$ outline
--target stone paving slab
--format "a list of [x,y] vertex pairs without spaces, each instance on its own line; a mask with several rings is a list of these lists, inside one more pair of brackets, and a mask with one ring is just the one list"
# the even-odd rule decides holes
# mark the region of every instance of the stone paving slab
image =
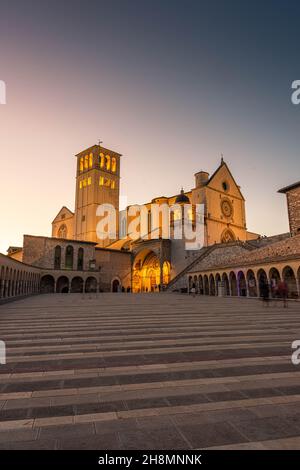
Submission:
[[299,303],[291,303],[287,310],[279,306],[263,309],[261,302],[251,299],[200,297],[163,293],[143,295],[122,294],[78,295],[43,295],[0,306],[0,339],[5,340],[7,348],[7,364],[0,367],[0,449],[201,449],[205,448],[236,449],[300,449],[300,368],[291,364],[291,344],[298,336],[300,329]]

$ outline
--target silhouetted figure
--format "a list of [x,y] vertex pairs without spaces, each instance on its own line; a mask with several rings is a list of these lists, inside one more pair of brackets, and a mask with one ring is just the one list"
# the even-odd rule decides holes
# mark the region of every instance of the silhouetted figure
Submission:
[[264,304],[268,306],[270,297],[270,292],[269,285],[266,279],[262,278],[260,281],[260,286],[259,284],[260,290],[260,294],[264,303]]
[[194,297],[195,297],[196,291],[196,287],[194,282],[192,285],[191,291],[190,291],[193,296]]
[[288,286],[286,282],[284,281],[280,281],[278,285],[278,294],[279,298],[283,300],[284,304],[284,307],[287,308],[288,306],[287,297],[288,299]]

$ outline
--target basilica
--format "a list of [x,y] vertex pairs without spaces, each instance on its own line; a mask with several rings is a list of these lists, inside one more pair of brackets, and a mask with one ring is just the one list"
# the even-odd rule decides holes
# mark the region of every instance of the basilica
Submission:
[[[52,222],[52,237],[24,234],[22,247],[9,247],[7,255],[0,255],[0,300],[35,293],[128,292],[144,292],[171,291],[188,292],[192,284],[199,295],[220,295],[259,296],[259,283],[262,276],[270,282],[277,282],[284,277],[290,285],[290,296],[299,297],[300,255],[300,182],[279,190],[287,196],[290,225],[290,232],[273,237],[263,237],[247,230],[245,202],[241,189],[223,158],[214,173],[210,175],[202,169],[196,172],[190,190],[181,189],[171,196],[159,195],[142,206],[148,211],[150,232],[155,232],[156,236],[132,237],[129,227],[134,217],[138,219],[139,215],[132,216],[131,206],[121,211],[119,207],[121,154],[99,145],[94,145],[76,154],[75,209],[62,206]],[[193,227],[196,223],[195,208],[199,204],[203,209],[203,242],[200,248],[186,249],[186,239],[173,237],[171,231],[168,237],[161,236],[162,223],[159,218],[156,226],[151,225],[151,208],[153,204],[160,206],[177,207],[189,206],[188,221]],[[114,207],[117,215],[116,232],[114,237],[99,238],[97,207],[107,203]],[[177,219],[183,217],[184,211],[172,221],[173,229]]]

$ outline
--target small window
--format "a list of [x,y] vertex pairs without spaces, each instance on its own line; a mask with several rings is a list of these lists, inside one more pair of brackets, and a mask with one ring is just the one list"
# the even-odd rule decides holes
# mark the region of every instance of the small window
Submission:
[[112,157],[111,164],[111,170],[112,172],[116,172],[116,158],[114,157]]
[[89,158],[89,168],[92,168],[93,164],[93,153],[90,153]]
[[83,215],[82,217],[82,221],[83,223],[86,219],[85,215]]
[[86,155],[84,161],[84,165],[85,169],[88,169],[89,165],[89,157],[90,156]]
[[92,178],[90,177],[88,177],[87,182],[88,185],[91,185],[92,181]]
[[100,176],[99,183],[100,186],[103,186],[104,184],[104,177],[102,176]]
[[85,178],[83,181],[83,187],[86,187],[87,182]]
[[222,186],[223,189],[226,193],[229,189],[229,185],[227,181],[223,181]]
[[80,180],[79,185],[80,189],[82,189],[83,183],[82,185],[82,180]]
[[106,155],[105,160],[106,158],[106,169],[109,170],[110,170],[111,166],[111,160],[109,155]]
[[111,189],[115,189],[115,182],[113,179],[111,182]]
[[83,172],[84,168],[84,159],[82,156],[80,159],[80,172]]

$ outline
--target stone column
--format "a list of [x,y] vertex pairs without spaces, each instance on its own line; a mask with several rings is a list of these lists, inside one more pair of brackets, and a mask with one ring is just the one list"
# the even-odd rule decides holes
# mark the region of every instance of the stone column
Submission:
[[160,259],[160,291],[162,291],[163,281],[163,260]]
[[296,277],[296,283],[297,289],[298,299],[300,296],[300,283],[297,275]]

